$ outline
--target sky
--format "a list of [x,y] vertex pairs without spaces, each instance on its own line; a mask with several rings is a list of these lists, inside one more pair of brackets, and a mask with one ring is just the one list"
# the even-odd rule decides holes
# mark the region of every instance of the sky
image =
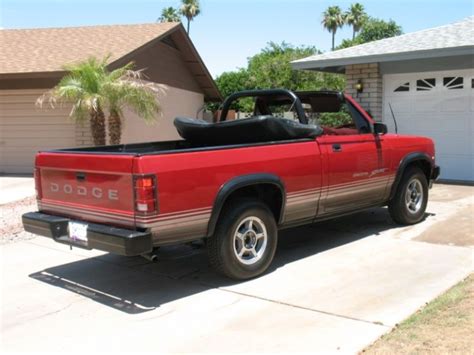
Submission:
[[[364,5],[367,13],[371,16],[387,20],[392,19],[402,26],[405,33],[447,24],[474,14],[474,0],[347,0],[200,0],[202,12],[191,24],[190,36],[209,70],[214,77],[225,71],[229,71],[246,66],[247,58],[257,53],[271,41],[279,43],[283,41],[295,45],[313,46],[323,51],[329,51],[331,44],[331,35],[321,25],[322,13],[328,6],[339,5],[344,11],[352,3],[358,1]],[[58,27],[112,24],[155,23],[164,7],[179,6],[180,0],[0,0],[0,27],[5,29],[16,28]],[[351,38],[352,32],[348,26],[336,32],[336,45],[344,38]]]

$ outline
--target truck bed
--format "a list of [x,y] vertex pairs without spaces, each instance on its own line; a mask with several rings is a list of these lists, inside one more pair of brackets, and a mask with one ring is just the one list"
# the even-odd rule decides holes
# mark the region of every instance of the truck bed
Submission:
[[299,138],[299,139],[272,141],[254,143],[215,145],[209,145],[193,143],[185,140],[166,141],[139,143],[125,144],[104,146],[72,148],[53,150],[47,152],[62,153],[96,154],[109,154],[132,155],[139,156],[144,155],[165,154],[169,154],[208,150],[231,149],[242,147],[247,147],[294,143],[309,141],[314,141],[310,138]]

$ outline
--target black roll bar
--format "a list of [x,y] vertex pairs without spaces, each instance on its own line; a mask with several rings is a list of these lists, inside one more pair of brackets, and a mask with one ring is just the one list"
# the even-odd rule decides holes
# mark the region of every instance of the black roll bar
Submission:
[[285,89],[266,89],[264,90],[246,90],[237,92],[228,96],[225,100],[223,104],[222,111],[220,116],[219,121],[225,121],[230,107],[233,102],[238,99],[244,97],[260,97],[281,95],[288,96],[292,100],[300,123],[307,124],[308,122],[301,101],[296,94],[289,90]]

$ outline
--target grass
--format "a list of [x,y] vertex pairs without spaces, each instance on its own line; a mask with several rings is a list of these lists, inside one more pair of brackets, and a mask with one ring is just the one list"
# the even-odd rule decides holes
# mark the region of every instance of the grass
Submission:
[[366,354],[474,354],[474,273],[425,306],[376,342],[362,352]]

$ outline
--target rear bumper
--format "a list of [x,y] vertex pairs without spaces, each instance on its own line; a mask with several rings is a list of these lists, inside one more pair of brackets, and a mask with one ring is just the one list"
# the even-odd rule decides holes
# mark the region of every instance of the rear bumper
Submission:
[[83,240],[71,239],[69,235],[69,222],[75,222],[68,218],[37,212],[31,212],[23,215],[22,220],[24,228],[27,232],[51,238],[57,242],[85,249],[96,249],[126,256],[134,256],[148,253],[152,251],[152,239],[150,233],[142,232],[92,223],[87,223],[87,241]]

